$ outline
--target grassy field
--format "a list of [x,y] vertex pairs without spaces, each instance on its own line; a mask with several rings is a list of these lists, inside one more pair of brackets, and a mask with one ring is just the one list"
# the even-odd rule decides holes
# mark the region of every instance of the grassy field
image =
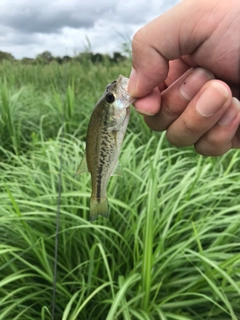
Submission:
[[[108,188],[109,202],[111,211],[109,219],[100,218],[94,223],[89,222],[90,175],[85,174],[72,178],[84,152],[86,129],[91,111],[107,84],[121,74],[128,76],[130,68],[130,61],[120,65],[93,65],[87,62],[83,65],[75,64],[36,66],[5,63],[0,64],[0,200],[0,320],[17,320],[42,319],[69,320],[156,319],[167,320],[240,319],[240,180],[239,175],[240,149],[217,158],[198,156],[193,148],[178,149],[168,144],[164,133],[153,133],[145,125],[143,119],[132,108],[130,121],[123,147],[120,160],[124,178],[111,178]],[[62,167],[56,292],[54,314],[52,314],[56,220],[58,202],[60,166]]]

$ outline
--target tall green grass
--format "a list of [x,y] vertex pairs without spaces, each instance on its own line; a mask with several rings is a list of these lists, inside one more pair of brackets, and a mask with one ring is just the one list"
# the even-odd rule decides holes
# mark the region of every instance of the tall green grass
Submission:
[[[240,151],[234,150],[219,158],[204,157],[197,155],[192,148],[178,149],[168,144],[164,134],[153,133],[144,125],[141,117],[131,110],[131,119],[124,143],[120,161],[124,174],[123,179],[112,177],[108,187],[110,219],[99,218],[94,224],[89,221],[90,178],[88,174],[73,177],[85,148],[85,136],[88,120],[94,104],[101,94],[106,84],[116,78],[120,72],[127,76],[130,65],[110,67],[89,65],[89,67],[77,65],[70,80],[66,82],[66,74],[73,66],[48,66],[48,72],[39,69],[39,80],[31,82],[22,77],[21,89],[19,84],[22,72],[35,72],[16,66],[10,66],[16,77],[9,78],[6,69],[2,70],[5,78],[2,84],[1,108],[2,134],[10,135],[8,140],[1,139],[0,213],[0,319],[51,319],[56,212],[58,193],[58,177],[60,165],[60,151],[62,147],[62,192],[61,197],[55,313],[55,319],[71,320],[76,319],[160,319],[165,320],[240,319],[240,234],[239,171]],[[48,74],[55,73],[54,68],[62,73],[46,87]]]

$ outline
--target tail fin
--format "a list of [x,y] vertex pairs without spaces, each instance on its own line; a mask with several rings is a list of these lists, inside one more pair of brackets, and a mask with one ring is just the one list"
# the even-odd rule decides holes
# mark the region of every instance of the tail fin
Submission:
[[100,215],[101,215],[106,218],[108,217],[108,202],[107,198],[104,198],[99,201],[101,202],[96,201],[96,200],[91,198],[90,201],[90,219],[91,221],[96,220],[97,216]]

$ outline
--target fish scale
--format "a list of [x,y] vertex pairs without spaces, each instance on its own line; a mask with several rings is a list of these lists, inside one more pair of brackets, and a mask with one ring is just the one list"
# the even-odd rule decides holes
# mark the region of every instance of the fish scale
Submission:
[[[104,198],[106,194],[106,188],[104,183],[105,181],[104,177],[109,177],[110,163],[115,160],[114,159],[114,148],[112,147],[114,143],[114,139],[111,138],[106,131],[102,132],[102,140],[100,146],[100,154],[99,161],[97,165],[96,195],[96,199],[99,203],[101,200],[101,198]],[[95,180],[92,180],[92,189],[95,190]],[[92,196],[94,199],[95,194],[93,191]],[[102,182],[103,180],[103,184],[102,186]]]
[[81,173],[87,171],[91,172],[92,191],[90,201],[90,216],[91,220],[95,220],[99,214],[107,218],[108,214],[108,203],[106,191],[110,176],[115,175],[121,175],[118,164],[118,160],[123,139],[128,125],[130,113],[129,106],[134,100],[127,92],[128,79],[120,75],[118,79],[114,81],[107,86],[103,95],[97,103],[92,113],[89,123],[87,133],[86,151],[83,159],[78,169],[77,173]]

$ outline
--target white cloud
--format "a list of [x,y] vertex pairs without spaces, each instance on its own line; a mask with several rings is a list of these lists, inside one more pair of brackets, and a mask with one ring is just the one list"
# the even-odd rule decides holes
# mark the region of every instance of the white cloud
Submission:
[[54,55],[72,55],[77,52],[83,51],[86,45],[86,36],[90,39],[93,52],[110,53],[120,50],[120,45],[128,39],[130,39],[136,31],[146,23],[161,14],[167,9],[180,1],[178,0],[167,1],[161,0],[99,0],[97,3],[96,0],[81,1],[77,0],[43,0],[39,1],[25,0],[0,0],[0,50],[12,53],[16,58],[29,57],[34,57],[45,50],[49,50]]

